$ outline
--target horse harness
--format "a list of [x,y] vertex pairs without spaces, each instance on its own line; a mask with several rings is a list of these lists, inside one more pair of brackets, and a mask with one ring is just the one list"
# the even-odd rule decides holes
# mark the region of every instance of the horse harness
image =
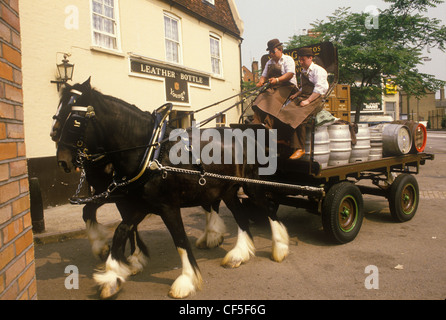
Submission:
[[[158,159],[160,155],[162,140],[165,134],[167,123],[167,119],[172,109],[172,103],[166,103],[152,113],[155,123],[151,138],[149,144],[144,146],[146,149],[141,166],[138,172],[133,178],[129,179],[125,177],[118,181],[113,178],[113,181],[104,193],[83,199],[77,198],[80,192],[83,183],[86,177],[84,166],[85,160],[95,163],[105,158],[108,153],[113,153],[127,151],[141,147],[132,148],[110,152],[105,152],[100,146],[97,154],[90,154],[86,144],[84,140],[87,127],[91,122],[95,127],[95,133],[102,138],[102,132],[99,128],[96,121],[96,115],[93,106],[82,106],[76,105],[76,101],[83,93],[77,90],[71,89],[72,95],[67,105],[72,109],[63,126],[61,134],[58,143],[75,149],[76,153],[75,166],[82,169],[79,184],[75,194],[70,200],[71,203],[81,204],[102,198],[108,198],[111,193],[120,187],[126,186],[142,177],[151,162]],[[53,119],[60,121],[59,110]],[[60,141],[63,136],[64,141]]]
[[[155,123],[149,145],[142,146],[147,148],[138,174],[131,179],[123,178],[117,181],[114,175],[112,183],[108,186],[107,190],[99,194],[84,198],[78,198],[83,182],[85,181],[86,175],[83,165],[84,159],[94,163],[105,158],[107,153],[120,152],[142,147],[132,148],[110,152],[102,152],[90,155],[84,140],[86,129],[91,121],[96,128],[95,132],[101,136],[101,131],[97,127],[95,110],[93,106],[79,106],[75,105],[77,98],[81,96],[82,92],[72,89],[71,91],[72,95],[68,104],[71,108],[71,112],[68,117],[62,129],[63,131],[61,137],[65,132],[68,137],[69,142],[62,142],[59,138],[59,143],[67,145],[71,147],[75,146],[77,154],[76,161],[76,166],[82,169],[79,185],[74,196],[70,199],[70,203],[75,204],[84,204],[101,199],[107,199],[118,188],[125,187],[141,178],[148,167],[152,172],[157,171],[162,173],[162,178],[166,179],[168,172],[195,175],[200,176],[198,183],[203,186],[206,184],[206,177],[217,179],[229,180],[244,183],[249,183],[258,184],[283,188],[311,191],[318,193],[323,192],[322,188],[295,185],[283,183],[216,174],[214,173],[205,172],[200,161],[195,162],[196,166],[198,170],[187,169],[167,166],[163,166],[158,160],[162,143],[166,141],[164,138],[167,124],[167,119],[172,109],[172,103],[167,103],[155,110],[152,114],[155,120]],[[57,113],[53,118],[59,120]]]

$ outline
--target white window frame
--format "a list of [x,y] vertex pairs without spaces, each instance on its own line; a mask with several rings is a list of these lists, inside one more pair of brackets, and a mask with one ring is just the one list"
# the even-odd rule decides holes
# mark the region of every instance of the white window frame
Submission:
[[203,0],[213,5],[215,5],[215,1],[213,0]]
[[[163,17],[164,33],[165,53],[165,57],[166,61],[171,63],[182,64],[182,40],[181,33],[182,35],[181,29],[182,31],[181,24],[181,19],[177,16],[167,12],[164,12]],[[167,18],[173,21],[176,21],[177,25],[177,30],[178,34],[177,35],[178,39],[173,39],[175,38],[168,37],[166,27],[166,18]],[[177,60],[173,59],[168,51],[168,48],[169,44],[174,44],[177,48],[178,53],[177,51],[178,56]]]
[[[117,52],[121,52],[120,26],[119,17],[119,0],[113,0],[113,17],[109,17],[104,14],[104,11],[102,14],[94,12],[94,2],[102,3],[103,9],[106,5],[108,8],[112,8],[104,3],[108,0],[90,0],[91,24],[92,46],[98,48],[109,50]],[[113,25],[114,33],[111,33],[104,30],[98,30],[95,26],[95,15],[101,19],[106,20],[110,20]],[[96,39],[96,34],[106,38],[112,39],[114,42],[114,46],[109,46],[99,42]]]
[[[210,53],[211,59],[211,70],[213,75],[215,76],[222,77],[223,75],[222,51],[221,46],[221,37],[218,35],[214,33],[210,33],[209,36]],[[218,55],[215,55],[213,51],[212,41],[216,41],[218,44]],[[217,61],[219,70],[218,71],[214,69],[214,61]]]

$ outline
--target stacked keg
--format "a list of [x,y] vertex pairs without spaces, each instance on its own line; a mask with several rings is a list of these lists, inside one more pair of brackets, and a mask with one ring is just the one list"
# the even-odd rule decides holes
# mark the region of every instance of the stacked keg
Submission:
[[412,120],[397,120],[392,122],[392,124],[400,124],[406,126],[410,132],[412,139],[412,144],[411,148],[410,153],[414,153],[423,152],[426,146],[427,138],[427,132],[426,128],[423,124],[416,122]]
[[330,155],[328,163],[329,166],[334,166],[348,164],[352,150],[351,145],[351,137],[350,133],[349,126],[345,124],[333,124],[328,127],[328,131],[330,142]]
[[371,147],[369,155],[368,160],[372,161],[373,160],[377,160],[382,158],[383,150],[383,145],[382,136],[383,126],[384,125],[380,124],[375,126],[370,127],[370,143]]
[[[377,160],[384,157],[404,155],[410,153],[422,152],[426,145],[426,129],[422,124],[409,122],[396,121],[391,123],[386,123],[380,124],[370,127],[366,123],[362,124],[358,124],[358,131],[356,135],[356,144],[352,146],[352,140],[348,124],[333,124],[328,126],[322,126],[315,129],[314,144],[314,161],[318,162],[322,167],[346,165],[352,163]],[[311,151],[311,128],[308,126],[307,131],[304,160],[309,160]]]
[[408,127],[402,124],[393,123],[389,123],[384,125],[382,134],[383,144],[383,156],[395,156],[408,154],[411,149],[412,145],[412,138],[411,133]]
[[371,147],[370,140],[370,132],[369,127],[367,123],[360,124],[358,126],[358,131],[356,135],[356,144],[352,146],[352,149],[349,161],[351,163],[368,161],[369,156]]
[[[315,129],[314,142],[314,154],[313,152],[314,161],[318,162],[321,166],[323,168],[327,167],[330,154],[330,141],[328,132],[326,126],[322,126]],[[311,146],[311,127],[307,127],[306,133],[305,154],[303,157],[303,160],[310,160]]]

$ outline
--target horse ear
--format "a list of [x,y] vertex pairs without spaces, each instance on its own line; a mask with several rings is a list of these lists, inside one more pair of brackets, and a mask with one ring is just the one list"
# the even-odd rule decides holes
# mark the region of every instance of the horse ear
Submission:
[[64,83],[63,84],[61,88],[63,89],[60,92],[60,97],[61,97],[66,93],[64,92],[69,92],[71,90],[72,86],[66,82]]
[[90,83],[91,79],[91,75],[82,85],[82,87],[86,87],[91,88],[91,84]]
[[63,88],[66,88],[66,90],[70,90],[70,89],[72,86],[66,82],[64,83],[63,84]]

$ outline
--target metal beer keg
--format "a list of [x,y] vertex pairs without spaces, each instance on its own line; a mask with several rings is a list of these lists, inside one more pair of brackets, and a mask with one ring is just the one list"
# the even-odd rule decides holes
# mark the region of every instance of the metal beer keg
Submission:
[[401,124],[396,124],[390,123],[384,125],[382,136],[383,142],[383,156],[394,156],[407,154],[411,150],[412,144],[411,133],[408,127]]
[[371,147],[369,155],[368,160],[377,160],[382,158],[383,150],[382,134],[383,126],[384,125],[380,124],[369,128],[370,130],[370,143]]
[[[328,131],[326,126],[323,126],[315,128],[314,145],[314,161],[318,162],[321,166],[323,168],[327,167],[330,154],[330,143]],[[306,133],[305,154],[302,158],[304,160],[310,160],[311,146],[311,127],[307,127]]]
[[348,125],[342,124],[329,125],[328,130],[330,141],[330,155],[328,165],[333,166],[339,165],[348,164],[351,153],[351,137]]
[[356,140],[357,140],[356,144],[352,146],[351,154],[349,161],[350,163],[361,162],[367,161],[369,156],[371,147],[370,142],[370,132],[369,127],[367,123],[359,123],[358,126],[358,131],[356,135]]

